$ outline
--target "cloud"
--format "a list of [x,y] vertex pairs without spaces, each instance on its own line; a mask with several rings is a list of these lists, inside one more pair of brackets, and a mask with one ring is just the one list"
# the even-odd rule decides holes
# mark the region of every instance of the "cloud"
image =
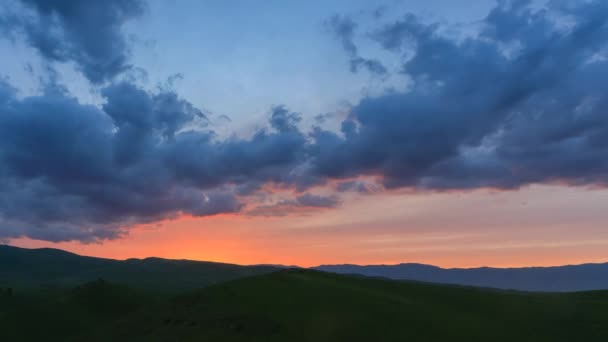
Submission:
[[270,122],[271,126],[278,131],[281,132],[298,131],[297,125],[301,120],[301,115],[298,113],[291,112],[284,106],[276,106],[272,108]]
[[382,76],[387,74],[387,70],[382,63],[375,59],[367,59],[360,56],[358,49],[354,42],[354,36],[357,25],[351,18],[344,16],[334,15],[326,23],[329,28],[336,37],[340,40],[345,51],[350,59],[350,68],[351,72],[356,73],[362,68],[366,69],[370,73]]
[[295,201],[297,205],[305,207],[312,207],[329,208],[337,206],[339,203],[339,199],[335,196],[330,196],[316,195],[307,193],[297,197]]
[[290,199],[284,199],[271,204],[255,206],[246,212],[247,215],[254,216],[285,216],[294,213],[304,213],[325,208],[336,208],[340,203],[340,199],[334,195],[320,195],[309,193],[305,193]]
[[401,55],[402,72],[412,79],[414,85],[405,92],[390,91],[380,96],[363,98],[352,110],[350,116],[343,124],[342,134],[319,129],[314,133],[317,154],[313,156],[313,169],[319,177],[344,178],[365,175],[380,175],[386,187],[406,187],[430,189],[465,189],[481,187],[514,188],[533,183],[561,183],[581,185],[606,185],[608,146],[607,97],[604,91],[608,69],[606,40],[608,36],[608,5],[601,1],[571,2],[555,1],[540,9],[534,9],[529,1],[501,2],[483,21],[483,28],[477,35],[454,38],[445,35],[441,24],[423,22],[411,13],[397,21],[382,25],[372,36],[388,52]]
[[145,8],[143,1],[133,0],[84,1],[74,0],[52,1],[38,0],[20,0],[24,6],[20,10],[26,13],[15,13],[5,14],[0,21],[5,30],[18,32],[26,37],[26,41],[45,59],[56,62],[74,62],[83,74],[93,83],[100,83],[110,79],[129,68],[128,58],[130,51],[128,44],[122,31],[122,27],[125,22],[142,14]]
[[7,238],[25,236],[53,241],[78,240],[88,242],[122,236],[128,226],[172,217],[181,213],[203,216],[240,211],[243,206],[232,185],[257,179],[261,182],[282,181],[284,174],[281,168],[296,159],[289,147],[294,139],[300,147],[298,132],[270,133],[260,131],[250,140],[215,141],[212,131],[189,130],[186,126],[202,118],[199,111],[172,92],[150,93],[128,83],[110,84],[100,90],[106,101],[102,107],[82,104],[59,86],[48,85],[43,94],[20,99],[13,88],[4,82],[0,86],[0,221],[2,225],[0,236]]
[[[485,187],[512,189],[536,183],[552,183],[606,187],[608,180],[608,96],[605,91],[608,78],[608,4],[600,1],[574,2],[552,1],[542,8],[533,8],[528,1],[502,2],[487,15],[476,35],[446,36],[442,24],[426,23],[410,13],[393,22],[380,23],[370,36],[379,47],[399,57],[402,73],[413,81],[407,91],[392,91],[364,98],[352,107],[337,132],[322,127],[322,119],[309,129],[302,129],[301,115],[281,105],[271,108],[267,124],[246,137],[220,137],[214,132],[205,113],[166,86],[152,92],[132,83],[112,79],[125,68],[129,49],[120,32],[121,24],[141,11],[122,7],[131,2],[75,3],[31,3],[35,17],[18,20],[29,25],[52,25],[42,36],[50,45],[34,45],[48,61],[74,61],[96,86],[103,101],[100,106],[84,104],[51,79],[40,94],[23,97],[7,81],[0,81],[0,240],[24,236],[44,240],[93,242],[123,237],[132,225],[185,215],[205,216],[231,212],[252,215],[282,215],[339,206],[338,193],[349,191],[364,193],[396,188],[438,191],[452,189],[464,190]],[[340,16],[332,21],[351,57],[359,55],[353,40],[355,22]],[[110,13],[91,19],[92,24],[105,17],[103,25],[83,24],[88,6],[102,6],[98,13]],[[118,44],[116,50],[81,40],[98,34]],[[291,197],[269,202],[281,191],[291,191]],[[323,188],[323,194],[333,189],[337,194],[314,195],[313,188]],[[117,60],[119,68],[107,68],[110,60]],[[379,180],[380,185],[363,181],[371,178]]]
[[379,187],[375,184],[364,181],[356,180],[351,180],[347,181],[344,181],[337,183],[335,189],[339,192],[356,192],[362,194],[366,194],[375,192],[380,191]]

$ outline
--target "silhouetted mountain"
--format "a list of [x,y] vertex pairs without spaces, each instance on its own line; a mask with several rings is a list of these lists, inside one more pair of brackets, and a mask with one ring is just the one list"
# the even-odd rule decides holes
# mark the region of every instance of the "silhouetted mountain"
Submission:
[[589,264],[548,267],[502,268],[483,267],[466,269],[460,268],[445,269],[429,265],[408,263],[395,265],[369,265],[363,266],[346,264],[342,265],[320,265],[313,269],[329,272],[344,274],[354,274],[372,277],[380,277],[399,280],[411,280],[436,283],[452,284],[529,291],[564,292],[608,289],[608,263],[602,264]]
[[4,245],[0,245],[0,286],[41,287],[73,286],[101,278],[107,281],[122,284],[143,288],[169,290],[192,289],[242,277],[271,272],[278,268],[267,266],[245,266],[221,263],[184,260],[175,260],[156,258],[117,260],[82,256],[57,249],[44,248],[40,249],[27,249]]
[[[101,278],[110,282],[144,288],[171,290],[192,289],[243,277],[275,271],[287,267],[279,265],[266,265],[244,266],[231,264],[185,260],[175,260],[156,258],[117,260],[82,256],[57,249],[44,248],[40,249],[25,249],[0,244],[0,287],[28,287],[73,286]],[[552,267],[496,268],[446,269],[422,264],[375,265],[362,266],[361,265],[323,265],[312,268],[322,271],[344,274],[354,274],[371,277],[380,277],[399,280],[406,280],[530,291],[564,292],[608,289],[608,264],[587,264]]]

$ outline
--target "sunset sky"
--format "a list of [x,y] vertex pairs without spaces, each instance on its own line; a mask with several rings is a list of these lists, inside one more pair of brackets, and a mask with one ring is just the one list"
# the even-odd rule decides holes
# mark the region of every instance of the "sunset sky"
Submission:
[[135,0],[83,1],[2,0],[0,12],[0,243],[29,247],[55,247],[86,255],[123,259],[154,256],[251,264],[265,263],[307,266],[342,263],[381,264],[416,262],[448,267],[561,265],[608,261],[608,3],[604,1],[485,1],[417,0],[401,1],[188,1]]

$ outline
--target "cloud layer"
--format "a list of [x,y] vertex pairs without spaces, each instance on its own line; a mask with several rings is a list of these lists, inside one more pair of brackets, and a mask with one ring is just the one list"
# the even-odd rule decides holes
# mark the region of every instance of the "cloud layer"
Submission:
[[56,62],[73,62],[82,73],[93,83],[100,83],[110,79],[129,68],[128,59],[130,50],[127,41],[122,32],[122,26],[128,20],[139,16],[144,12],[145,6],[142,0],[115,0],[93,1],[69,0],[52,1],[40,0],[22,0],[23,7],[22,11],[5,16],[5,20],[0,20],[8,30],[15,34],[22,34],[30,45],[44,58]]
[[427,24],[411,14],[377,29],[372,35],[383,48],[402,56],[401,72],[410,76],[414,83],[407,92],[390,92],[381,96],[364,99],[352,109],[351,118],[342,123],[343,136],[324,131],[318,131],[319,154],[314,158],[316,170],[320,175],[339,178],[364,174],[382,175],[385,186],[442,189],[462,189],[482,187],[514,188],[531,183],[559,182],[563,183],[605,185],[608,178],[606,159],[608,142],[605,87],[608,68],[606,49],[608,4],[600,1],[580,2],[553,1],[541,10],[532,9],[529,1],[504,2],[492,10],[483,22],[483,29],[476,35],[455,39],[442,34],[442,25]]
[[[608,96],[605,91],[608,80],[608,5],[601,1],[578,2],[552,1],[539,10],[525,1],[502,2],[488,14],[476,34],[446,35],[442,24],[427,23],[410,13],[393,22],[380,22],[368,36],[381,48],[401,58],[399,72],[413,81],[407,91],[389,91],[379,96],[364,98],[351,109],[338,132],[318,126],[302,130],[300,115],[283,106],[272,107],[267,125],[253,132],[249,138],[216,136],[204,113],[169,88],[152,92],[116,77],[130,67],[128,42],[121,30],[125,22],[141,14],[146,6],[136,1],[47,2],[25,1],[23,12],[11,13],[0,20],[11,35],[17,32],[49,62],[72,62],[99,90],[104,102],[102,106],[85,105],[58,84],[50,82],[39,95],[23,97],[5,81],[0,82],[0,239],[25,236],[50,241],[77,240],[87,242],[117,238],[128,232],[130,226],[186,214],[200,216],[239,212],[255,215],[279,215],[303,209],[332,208],[341,203],[337,195],[315,195],[313,187],[323,187],[337,194],[347,192],[368,193],[387,188],[406,188],[422,190],[473,189],[483,187],[512,189],[535,183],[605,186],[608,182]],[[377,59],[362,59],[354,42],[356,23],[341,15],[327,21],[348,54],[351,71],[363,68],[382,75],[390,71]],[[292,195],[270,203],[265,202],[274,190]],[[370,184],[361,177],[378,179],[380,184]]]

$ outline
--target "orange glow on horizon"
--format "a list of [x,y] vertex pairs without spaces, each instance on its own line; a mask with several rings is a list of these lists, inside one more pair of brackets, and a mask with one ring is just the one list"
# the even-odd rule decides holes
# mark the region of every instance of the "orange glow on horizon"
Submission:
[[50,247],[64,249],[78,254],[119,259],[154,257],[200,260],[241,264],[274,264],[295,265],[307,267],[322,264],[392,264],[412,262],[436,265],[442,267],[473,267],[486,266],[503,267],[548,266],[608,261],[608,232],[605,227],[607,213],[601,204],[608,202],[608,190],[578,190],[574,188],[544,186],[508,192],[477,191],[469,193],[439,193],[422,195],[380,194],[347,198],[341,207],[330,210],[307,212],[278,217],[268,217],[225,214],[209,217],[182,216],[174,219],[135,227],[123,238],[98,244],[81,244],[77,242],[50,243],[21,238],[10,241],[12,245],[24,247]]

